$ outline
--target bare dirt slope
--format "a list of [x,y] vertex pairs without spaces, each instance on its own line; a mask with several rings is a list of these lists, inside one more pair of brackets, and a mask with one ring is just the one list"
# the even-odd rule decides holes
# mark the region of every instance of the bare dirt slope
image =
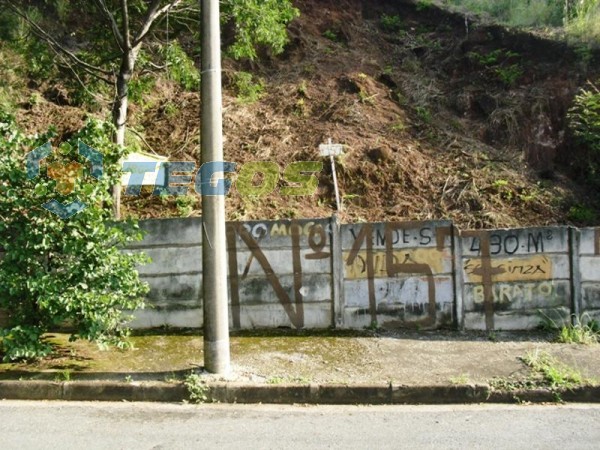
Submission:
[[[494,26],[478,25],[471,20],[430,6],[423,8],[410,1],[296,0],[302,16],[290,26],[291,43],[283,56],[264,55],[257,63],[225,62],[225,109],[226,159],[241,164],[250,161],[275,161],[282,169],[292,161],[319,160],[318,145],[330,138],[345,145],[345,155],[337,161],[344,206],[342,220],[414,220],[450,218],[463,228],[522,226],[565,223],[574,218],[567,214],[571,205],[590,203],[590,194],[568,168],[574,150],[565,125],[566,112],[578,87],[594,74],[594,60],[582,60],[573,49],[556,42]],[[143,131],[148,146],[176,160],[196,160],[199,140],[199,96],[195,93],[183,93],[163,79],[144,108],[133,106],[131,126]],[[229,219],[236,220],[330,216],[335,206],[330,170],[327,164],[321,174],[318,194],[310,197],[284,197],[277,191],[265,197],[243,197],[235,190],[227,199]],[[155,198],[146,193],[142,197],[126,199],[126,212],[139,217],[201,214],[195,203]],[[231,74],[240,68],[263,78],[267,89],[261,99],[249,105],[237,100]],[[21,122],[39,127],[55,119],[56,106],[43,103],[20,113]],[[83,113],[75,108],[61,110],[62,117],[73,117],[65,128],[82,119]]]

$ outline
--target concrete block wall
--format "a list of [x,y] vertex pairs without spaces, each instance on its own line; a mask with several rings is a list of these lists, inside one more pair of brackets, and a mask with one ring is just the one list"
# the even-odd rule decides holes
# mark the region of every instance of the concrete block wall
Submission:
[[290,221],[231,223],[227,225],[231,314],[231,325],[237,329],[264,327],[321,328],[332,325],[332,261],[330,219],[320,220],[298,220]]
[[568,228],[531,228],[523,229],[480,231],[461,231],[459,267],[459,283],[462,287],[462,310],[461,325],[468,329],[491,330],[495,329],[510,330],[532,329],[539,325],[541,317],[545,316],[552,319],[559,325],[570,320],[572,295],[571,288],[571,278],[570,233]]
[[[311,220],[232,223],[227,224],[230,306],[230,327],[238,329],[285,327],[302,328],[322,328],[332,325],[332,289],[331,224],[329,219]],[[181,327],[202,327],[202,221],[198,218],[185,219],[166,219],[141,221],[140,226],[147,233],[143,241],[129,247],[129,251],[142,251],[153,259],[151,263],[139,268],[140,277],[151,285],[147,308],[134,313],[133,328],[146,328],[162,326]]]
[[437,222],[415,222],[342,225],[341,230],[342,259],[344,263],[343,278],[343,297],[340,326],[347,328],[360,328],[374,324],[385,327],[410,327],[433,328],[453,323],[454,290],[452,236],[453,229],[450,222],[441,221]]
[[579,279],[576,279],[576,283],[580,288],[579,302],[576,305],[577,308],[576,313],[578,318],[588,319],[593,319],[600,322],[600,228],[588,228],[577,231],[577,250],[579,274]]
[[201,218],[191,218],[189,219],[170,219],[148,220],[140,222],[140,226],[146,233],[144,240],[129,247],[130,251],[142,251],[151,258],[152,262],[139,268],[140,277],[149,284],[151,289],[147,297],[147,308],[135,312],[132,328],[149,328],[163,326],[179,327],[202,326],[202,236],[201,232],[202,222]]
[[[428,328],[453,327],[484,330],[525,330],[537,327],[545,316],[559,324],[568,323],[574,315],[600,319],[600,229],[577,229],[566,227],[555,227],[501,230],[458,231],[449,221],[390,223],[339,224],[333,219],[291,220],[232,223],[227,224],[231,326],[235,329],[281,327],[304,328],[361,328],[374,324],[387,328]],[[145,240],[129,250],[143,251],[153,258],[152,263],[139,269],[142,278],[150,283],[149,310],[135,312],[134,328],[143,328],[164,325],[180,327],[202,327],[201,277],[202,219],[146,220],[140,224],[148,233]]]

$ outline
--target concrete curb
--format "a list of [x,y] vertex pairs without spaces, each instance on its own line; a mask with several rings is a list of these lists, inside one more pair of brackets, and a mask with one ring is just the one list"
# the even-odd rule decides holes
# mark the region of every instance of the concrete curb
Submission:
[[[600,386],[585,386],[567,390],[548,390],[544,389],[505,391],[494,391],[487,385],[451,385],[407,386],[390,384],[384,385],[330,385],[308,384],[309,385],[218,383],[208,383],[206,387],[207,402],[236,403],[305,404],[436,404],[503,403],[529,402],[538,403],[562,401],[580,403],[600,403]],[[154,402],[181,402],[190,398],[184,383],[146,382],[77,381],[72,382],[31,381],[0,381],[0,398],[15,400],[111,401]]]

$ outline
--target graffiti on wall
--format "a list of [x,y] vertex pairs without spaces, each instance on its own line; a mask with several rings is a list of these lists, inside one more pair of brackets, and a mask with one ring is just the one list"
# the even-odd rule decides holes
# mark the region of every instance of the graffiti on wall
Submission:
[[344,254],[345,266],[345,279],[350,280],[367,280],[368,308],[372,323],[377,321],[378,308],[375,282],[377,278],[394,279],[401,274],[425,278],[427,285],[427,302],[425,306],[414,305],[408,298],[405,302],[406,308],[418,313],[423,313],[426,317],[411,324],[422,326],[430,326],[435,325],[437,318],[436,287],[435,274],[442,273],[444,261],[452,258],[450,250],[445,248],[445,239],[452,236],[452,226],[433,227],[411,222],[389,223],[383,225],[383,229],[377,228],[372,224],[364,224],[358,232],[353,228],[349,228],[353,239],[350,250]]
[[552,282],[554,272],[552,259],[543,254],[555,238],[553,229],[522,232],[514,231],[500,232],[478,231],[463,231],[460,235],[467,240],[463,244],[469,254],[475,254],[476,258],[465,258],[463,264],[465,283],[472,283],[473,303],[483,305],[486,329],[490,330],[494,329],[495,304],[509,304],[518,300],[531,301],[537,297],[550,297],[554,292],[554,286]]
[[[232,315],[234,328],[241,329],[240,282],[244,281],[248,276],[251,265],[256,262],[260,266],[294,328],[302,329],[305,325],[304,310],[303,269],[302,259],[309,260],[329,259],[331,255],[329,240],[329,229],[323,223],[292,221],[288,223],[227,223],[227,238],[229,258],[229,274]],[[293,283],[293,295],[289,294],[260,245],[262,241],[269,239],[280,238],[289,237],[290,256],[292,261]],[[238,238],[240,243],[250,251],[243,273],[238,273]],[[309,253],[301,254],[301,237],[306,238],[310,249]]]

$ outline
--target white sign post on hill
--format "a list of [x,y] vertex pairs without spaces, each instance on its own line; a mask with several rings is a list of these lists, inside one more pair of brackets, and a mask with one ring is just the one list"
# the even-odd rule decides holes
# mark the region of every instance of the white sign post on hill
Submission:
[[337,211],[341,211],[342,208],[340,198],[336,172],[334,156],[337,156],[343,154],[343,144],[333,144],[331,137],[328,141],[328,144],[321,144],[319,147],[320,155],[324,157],[329,157],[330,159],[334,184],[336,200]]

